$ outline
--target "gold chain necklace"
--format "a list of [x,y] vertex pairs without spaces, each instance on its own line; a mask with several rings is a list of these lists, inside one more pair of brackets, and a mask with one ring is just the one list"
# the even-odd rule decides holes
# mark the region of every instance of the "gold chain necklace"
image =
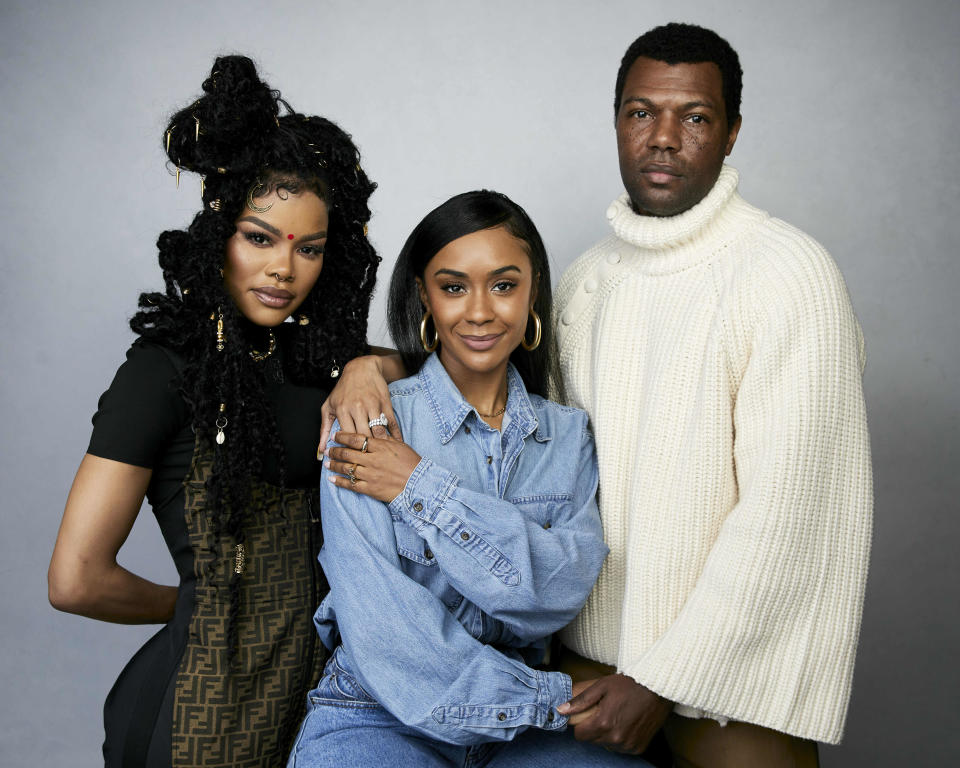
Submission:
[[276,338],[271,328],[269,335],[268,349],[264,352],[260,352],[254,349],[249,349],[249,355],[254,362],[262,362],[271,356],[276,351]]
[[501,415],[505,412],[506,406],[506,402],[502,407],[495,412],[490,414],[480,413],[482,412],[477,411],[478,415],[485,418],[495,418]]

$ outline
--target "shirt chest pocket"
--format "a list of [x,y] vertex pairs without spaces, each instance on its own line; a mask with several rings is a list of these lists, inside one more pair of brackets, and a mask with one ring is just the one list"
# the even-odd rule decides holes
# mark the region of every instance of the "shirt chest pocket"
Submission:
[[457,608],[463,600],[463,596],[449,584],[440,567],[436,557],[425,540],[419,536],[417,532],[400,518],[393,517],[393,525],[401,567],[406,575],[426,588],[440,599],[451,611]]
[[510,499],[510,503],[514,505],[523,516],[548,530],[559,523],[561,524],[572,515],[573,500],[571,494],[531,494]]

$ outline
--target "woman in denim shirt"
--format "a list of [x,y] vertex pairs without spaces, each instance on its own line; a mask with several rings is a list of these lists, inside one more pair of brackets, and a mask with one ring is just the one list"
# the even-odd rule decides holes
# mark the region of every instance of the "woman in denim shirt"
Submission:
[[288,766],[469,766],[612,765],[639,763],[549,732],[564,730],[568,721],[555,708],[571,698],[571,679],[564,673],[536,670],[547,637],[571,621],[585,602],[606,554],[595,498],[598,477],[595,452],[585,413],[544,400],[552,349],[550,272],[541,238],[525,212],[502,194],[484,191],[458,195],[431,212],[409,236],[394,270],[390,292],[390,330],[407,370],[418,373],[390,385],[392,405],[406,442],[337,431],[328,449],[321,491],[325,544],[319,557],[332,589],[314,616],[322,642],[333,652],[318,686],[309,695],[308,712]]

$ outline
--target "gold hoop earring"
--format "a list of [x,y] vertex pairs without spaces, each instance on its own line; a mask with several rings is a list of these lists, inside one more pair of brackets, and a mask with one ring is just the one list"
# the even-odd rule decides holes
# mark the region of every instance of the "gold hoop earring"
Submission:
[[435,351],[439,342],[439,335],[435,325],[433,338],[432,342],[428,343],[426,330],[427,322],[431,315],[429,311],[426,311],[422,319],[420,325],[420,338],[423,348],[427,353],[431,353]]
[[530,308],[530,314],[534,321],[535,330],[533,341],[528,343],[525,336],[521,341],[521,346],[527,351],[533,351],[539,346],[542,336],[542,329],[541,320],[539,316],[533,308]]

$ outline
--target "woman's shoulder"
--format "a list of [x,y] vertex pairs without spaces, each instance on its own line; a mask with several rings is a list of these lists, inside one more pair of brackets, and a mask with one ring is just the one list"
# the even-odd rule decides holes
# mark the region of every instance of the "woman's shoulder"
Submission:
[[154,342],[137,339],[129,348],[109,387],[100,397],[97,410],[92,419],[93,430],[87,452],[95,455],[140,466],[155,466],[161,451],[189,422],[189,409],[179,390],[183,360],[171,350]]
[[167,378],[178,375],[183,371],[185,360],[181,355],[169,347],[158,342],[138,337],[131,344],[126,353],[126,359],[122,366],[134,371]]
[[415,374],[406,378],[395,381],[389,385],[391,401],[395,414],[402,427],[404,420],[412,416],[418,405],[426,404],[425,389],[419,374]]
[[586,412],[579,408],[562,404],[528,392],[528,396],[541,428],[548,428],[559,436],[566,434],[571,435],[577,431],[589,433],[589,418]]

